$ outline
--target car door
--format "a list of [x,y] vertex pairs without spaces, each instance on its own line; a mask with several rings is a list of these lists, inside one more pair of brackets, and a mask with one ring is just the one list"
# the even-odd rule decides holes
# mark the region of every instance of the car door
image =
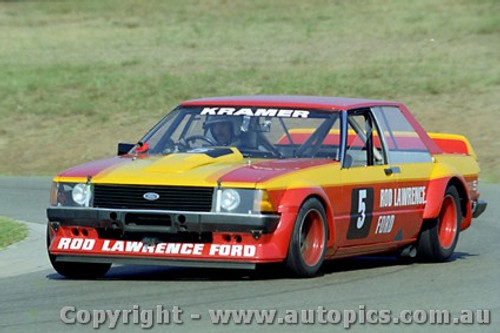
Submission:
[[[338,237],[341,247],[355,247],[359,245],[377,244],[387,242],[393,237],[394,214],[392,205],[385,204],[391,199],[383,197],[387,189],[396,189],[399,176],[398,170],[391,168],[387,161],[387,154],[384,141],[380,139],[379,130],[375,118],[370,109],[360,109],[347,112],[343,126],[344,154],[341,172],[342,187],[341,212],[335,212],[340,215],[338,219],[338,230],[344,237]],[[355,253],[344,252],[347,255]]]
[[385,106],[383,107],[373,107],[372,112],[379,125],[380,130],[383,134],[382,138],[387,147],[387,157],[390,167],[398,172],[397,187],[386,189],[386,198],[393,197],[387,203],[395,217],[393,230],[394,241],[413,239],[417,237],[420,230],[429,178],[433,167],[432,158],[427,148],[411,124],[397,106]]

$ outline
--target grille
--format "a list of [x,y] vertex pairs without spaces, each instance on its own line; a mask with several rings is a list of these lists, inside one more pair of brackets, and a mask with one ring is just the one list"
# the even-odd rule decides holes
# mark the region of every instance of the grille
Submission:
[[[165,186],[140,186],[118,185],[94,185],[94,199],[93,203],[94,207],[103,208],[126,209],[156,209],[161,210],[192,211],[207,212],[211,210],[212,202],[212,196],[214,189],[210,187],[187,187]],[[158,194],[159,198],[153,201],[146,200],[143,196],[147,192],[152,192]]]

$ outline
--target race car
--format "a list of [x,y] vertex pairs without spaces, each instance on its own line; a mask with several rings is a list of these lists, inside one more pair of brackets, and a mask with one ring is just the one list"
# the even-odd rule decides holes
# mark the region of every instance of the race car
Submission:
[[117,156],[80,165],[62,172],[54,178],[48,216],[47,247],[51,263],[57,272],[69,278],[97,278],[106,274],[112,264],[151,264],[175,266],[253,269],[268,263],[282,263],[296,277],[312,277],[319,273],[324,260],[382,253],[429,261],[446,261],[453,253],[461,232],[486,209],[486,202],[479,200],[478,183],[479,168],[476,155],[465,137],[452,134],[427,133],[402,103],[378,100],[327,97],[262,95],[203,98],[182,102],[162,119],[136,144],[119,143]]

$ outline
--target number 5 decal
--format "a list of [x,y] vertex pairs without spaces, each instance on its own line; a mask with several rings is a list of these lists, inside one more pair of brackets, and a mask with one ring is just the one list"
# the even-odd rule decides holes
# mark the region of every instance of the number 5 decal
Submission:
[[358,188],[351,191],[351,216],[347,235],[347,239],[355,239],[364,238],[368,236],[371,224],[373,207],[373,188]]
[[361,189],[363,190],[359,190],[358,195],[359,200],[358,203],[358,212],[360,215],[357,220],[357,229],[361,229],[362,228],[365,221],[366,215],[366,206],[365,202],[366,198],[366,189]]

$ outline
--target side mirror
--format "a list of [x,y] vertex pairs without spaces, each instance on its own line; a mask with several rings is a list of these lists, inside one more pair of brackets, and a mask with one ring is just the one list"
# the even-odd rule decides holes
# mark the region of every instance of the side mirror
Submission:
[[128,154],[135,146],[135,144],[127,143],[118,143],[118,148],[117,155],[119,156]]

